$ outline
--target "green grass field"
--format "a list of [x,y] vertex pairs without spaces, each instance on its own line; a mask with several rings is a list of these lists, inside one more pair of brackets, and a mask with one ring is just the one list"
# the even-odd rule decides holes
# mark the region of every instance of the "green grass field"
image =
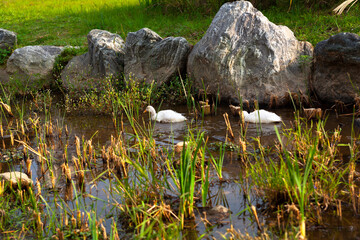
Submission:
[[[258,124],[250,130],[237,126],[239,119],[232,119],[236,139],[229,143],[227,123],[216,131],[217,137],[210,131],[213,125],[197,116],[203,112],[192,91],[190,78],[180,79],[156,89],[130,78],[125,81],[105,77],[103,90],[85,92],[61,91],[34,91],[36,84],[20,84],[19,78],[15,77],[0,87],[1,112],[0,139],[3,147],[0,164],[4,169],[19,169],[31,174],[36,183],[29,191],[7,191],[4,182],[0,180],[0,239],[146,239],[180,239],[215,238],[218,233],[229,239],[253,239],[245,236],[236,227],[239,222],[262,239],[283,238],[294,239],[300,227],[303,237],[307,226],[314,234],[331,234],[353,228],[355,235],[360,227],[356,223],[360,200],[356,166],[359,160],[360,138],[354,128],[354,117],[351,124],[351,133],[342,132],[338,123],[344,121],[337,116],[329,119],[337,128],[327,130],[326,121],[300,118],[300,112],[295,109],[294,116],[290,121],[287,111],[286,123],[275,129],[276,138],[262,142],[262,137],[271,137]],[[139,0],[3,0],[0,3],[0,27],[18,33],[18,47],[29,45],[61,45],[86,46],[88,31],[97,28],[120,34],[125,39],[128,33],[147,27],[163,36],[183,36],[194,44],[202,38],[217,10],[202,14],[200,8],[193,12],[182,12],[159,7],[150,7]],[[336,33],[346,31],[360,33],[359,8],[358,4],[347,14],[336,16],[328,9],[317,10],[294,6],[289,12],[286,7],[265,9],[262,13],[275,23],[288,26],[300,40],[310,41],[313,45]],[[164,101],[186,101],[189,120],[183,127],[158,131],[154,123],[143,118],[142,111],[147,104]],[[232,209],[233,215],[211,225],[205,215],[193,217],[195,210],[205,211],[216,204],[222,204]],[[187,142],[187,147],[176,154],[174,140]],[[260,209],[261,223],[258,228],[264,227],[265,231],[257,231],[255,224],[257,218],[256,208]],[[349,128],[349,115],[343,126]],[[62,68],[55,64],[56,74]],[[101,118],[103,112],[112,117]],[[85,132],[92,137],[79,136]],[[218,115],[224,112],[219,105]],[[342,205],[345,213],[342,222]],[[15,118],[9,110],[11,105]],[[220,224],[226,227],[220,230]],[[104,120],[101,124],[89,129]]]
[[160,9],[151,8],[139,3],[139,0],[88,0],[84,1],[50,0],[39,1],[29,0],[22,1],[18,0],[12,0],[0,2],[0,13],[2,17],[0,21],[0,27],[14,31],[18,34],[18,42],[19,46],[43,44],[62,45],[82,45],[86,44],[86,36],[89,31],[96,28],[110,31],[121,35],[125,39],[128,32],[136,31],[144,27],[148,27],[157,32],[163,37],[170,36],[185,36],[193,43],[200,39],[206,30],[211,21],[212,17],[208,16],[203,17],[199,14],[190,16],[189,14],[170,14],[164,15]]
[[[77,0],[73,1],[63,0],[45,0],[41,1],[31,0],[9,0],[0,2],[0,27],[14,31],[18,34],[18,46],[33,45],[86,45],[86,35],[92,29],[102,29],[119,34],[125,39],[128,32],[135,31],[147,27],[159,33],[162,37],[173,36],[184,36],[194,45],[202,37],[216,12],[216,10],[209,14],[203,14],[199,12],[186,13],[166,10],[165,8],[157,8],[146,6],[143,0]],[[285,25],[292,29],[300,40],[307,40],[314,44],[344,30],[360,34],[360,26],[358,17],[360,10],[358,6],[353,7],[348,14],[337,16],[331,13],[331,9],[323,10],[305,9],[294,6],[289,13],[286,8],[280,9],[274,7],[263,11],[264,15],[277,24]]]

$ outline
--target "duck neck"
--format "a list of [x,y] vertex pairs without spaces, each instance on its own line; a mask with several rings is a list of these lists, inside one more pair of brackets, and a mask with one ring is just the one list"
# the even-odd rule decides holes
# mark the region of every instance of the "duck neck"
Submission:
[[242,115],[244,119],[245,120],[248,116],[250,114],[246,111],[242,111]]
[[152,107],[149,108],[150,115],[152,120],[156,120],[156,114],[157,116],[155,109]]

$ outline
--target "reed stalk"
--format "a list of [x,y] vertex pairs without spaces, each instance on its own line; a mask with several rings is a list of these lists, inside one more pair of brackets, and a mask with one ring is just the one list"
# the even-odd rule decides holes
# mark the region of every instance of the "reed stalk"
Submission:
[[308,195],[310,195],[311,191],[307,185],[312,185],[312,179],[311,175],[312,171],[312,166],[317,145],[318,140],[315,141],[315,145],[310,148],[306,161],[306,164],[304,169],[304,173],[301,172],[299,167],[298,160],[295,156],[294,162],[291,158],[289,152],[285,149],[280,136],[279,131],[275,125],[275,131],[279,141],[281,145],[284,150],[284,156],[289,175],[289,179],[284,179],[287,190],[294,194],[296,198],[299,205],[300,211],[300,221],[299,225],[301,238],[306,239],[306,214],[305,210],[307,203],[308,199]]
[[223,176],[222,171],[224,159],[225,153],[226,143],[221,143],[219,149],[219,154],[218,158],[214,157],[213,156],[210,152],[209,150],[208,153],[210,157],[210,160],[215,169],[217,174],[220,181],[223,181]]
[[203,207],[207,206],[207,201],[209,189],[209,183],[210,185],[209,178],[209,169],[211,169],[207,166],[205,166],[205,157],[206,156],[202,155],[201,160],[201,187],[202,205]]

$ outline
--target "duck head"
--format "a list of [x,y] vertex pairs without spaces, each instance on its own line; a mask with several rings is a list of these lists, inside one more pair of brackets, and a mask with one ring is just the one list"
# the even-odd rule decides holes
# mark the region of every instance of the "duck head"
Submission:
[[156,112],[154,108],[153,107],[149,105],[150,106],[147,106],[144,112],[144,113],[149,112],[152,120],[155,120],[156,116]]

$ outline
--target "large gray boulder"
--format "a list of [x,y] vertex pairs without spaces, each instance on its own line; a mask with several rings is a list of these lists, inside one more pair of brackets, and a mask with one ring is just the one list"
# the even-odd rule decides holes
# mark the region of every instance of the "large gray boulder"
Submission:
[[65,88],[73,88],[87,90],[101,85],[101,83],[104,77],[112,76],[116,77],[122,74],[124,69],[124,63],[125,43],[119,35],[103,30],[94,29],[90,31],[87,37],[88,41],[88,52],[80,56],[74,57],[67,65],[61,73],[61,78]]
[[326,40],[319,42],[316,46],[314,52],[314,69],[312,81],[311,80],[312,89],[321,101],[332,103],[336,101],[341,101],[345,103],[354,102],[354,98],[360,94],[359,85],[360,87],[360,36],[352,33],[339,33]]
[[184,73],[186,66],[187,58],[190,51],[191,47],[185,38],[179,37],[170,37],[163,39],[158,34],[147,28],[144,28],[136,32],[130,32],[127,37],[125,47],[126,54],[125,55],[125,66],[124,70],[125,76],[129,77],[129,76],[137,80],[146,80],[147,84],[153,81],[158,85],[168,81],[174,77],[179,73]]
[[117,75],[121,74],[123,72],[124,64],[124,48],[125,44],[122,38],[118,34],[114,34],[104,30],[95,29],[90,31],[87,37],[88,41],[88,52],[89,62],[92,68],[92,75],[102,76]]
[[[87,90],[91,89],[97,86],[97,83],[101,82],[97,75],[92,75],[92,68],[90,64],[89,58],[89,54],[86,53],[79,56],[76,56],[70,60],[66,66],[61,73],[61,77],[63,85],[66,89]],[[88,84],[93,83],[95,84]]]
[[2,29],[0,27],[0,49],[7,50],[11,50],[16,47],[17,42],[17,38],[16,33],[13,32],[8,30]]
[[44,80],[43,86],[48,86],[51,84],[53,76],[52,77],[52,72],[56,56],[57,57],[63,51],[64,47],[50,46],[28,46],[16,49],[9,58],[7,64],[6,71],[11,74],[15,74],[18,77],[24,81],[31,80]]
[[297,41],[293,33],[289,28],[271,23],[261,12],[254,8],[250,2],[244,1],[237,1],[224,4],[216,15],[205,35],[195,46],[189,56],[187,67],[188,73],[198,88],[203,88],[203,82],[208,93],[216,94],[219,90],[220,97],[239,101],[239,96],[244,100],[252,101],[256,100],[259,104],[269,104],[271,99],[275,99],[278,105],[287,104],[289,92],[301,92],[306,94],[308,87],[310,68],[307,64],[303,64],[303,60],[311,57],[313,50],[311,43]]

